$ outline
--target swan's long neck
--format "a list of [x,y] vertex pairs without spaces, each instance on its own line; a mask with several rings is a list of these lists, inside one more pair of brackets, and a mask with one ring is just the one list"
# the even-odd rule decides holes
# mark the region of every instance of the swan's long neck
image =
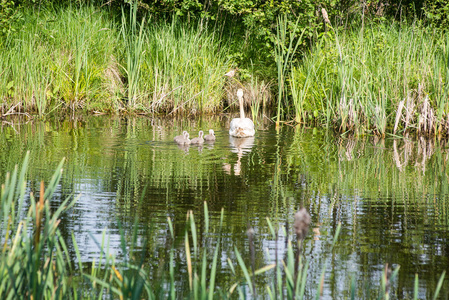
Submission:
[[243,120],[245,117],[244,112],[243,101],[243,97],[241,96],[237,97],[239,98],[240,114],[240,118]]

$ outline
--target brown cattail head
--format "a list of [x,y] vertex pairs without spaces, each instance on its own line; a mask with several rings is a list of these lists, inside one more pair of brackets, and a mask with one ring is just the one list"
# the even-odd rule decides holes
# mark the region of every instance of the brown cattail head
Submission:
[[324,7],[323,9],[322,7],[321,11],[323,16],[323,18],[325,22],[326,23],[330,25],[331,23],[328,16],[327,12]]
[[294,226],[295,232],[298,238],[298,239],[303,240],[307,234],[309,226],[311,222],[311,218],[309,214],[305,208],[302,208],[296,213],[294,217],[295,221],[294,222]]
[[385,295],[388,295],[389,293],[391,283],[390,282],[390,278],[392,274],[392,270],[388,263],[385,266],[384,272],[385,288]]

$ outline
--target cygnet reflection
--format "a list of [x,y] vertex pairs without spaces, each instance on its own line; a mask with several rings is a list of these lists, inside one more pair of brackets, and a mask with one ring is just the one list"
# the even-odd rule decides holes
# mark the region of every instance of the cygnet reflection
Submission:
[[228,163],[224,163],[223,168],[225,172],[229,175],[231,175],[232,168],[234,172],[234,176],[235,175],[239,176],[241,172],[241,159],[244,155],[246,153],[252,152],[251,151],[254,144],[255,137],[237,138],[231,136],[230,135],[229,140],[231,147],[231,152],[233,153],[237,153],[237,157],[238,157],[237,161],[232,167],[232,165]]
[[179,144],[177,145],[179,149],[183,151],[184,151],[187,155],[189,152],[190,145],[188,144]]
[[197,149],[199,153],[201,153],[203,149],[203,145],[199,145],[183,144],[178,144],[178,148],[183,151],[187,154],[189,153],[189,149],[192,148]]

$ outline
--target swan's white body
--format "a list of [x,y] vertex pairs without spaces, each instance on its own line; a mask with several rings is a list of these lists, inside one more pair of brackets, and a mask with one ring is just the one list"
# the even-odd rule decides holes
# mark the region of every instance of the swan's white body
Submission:
[[175,142],[180,143],[184,140],[187,133],[187,131],[183,131],[182,135],[175,136],[174,139]]
[[231,120],[229,134],[234,137],[250,137],[255,135],[255,133],[254,124],[252,120],[248,118],[245,118],[244,114],[243,103],[243,91],[244,90],[240,89],[237,91],[238,101],[239,99],[240,113],[240,118],[235,118]]
[[215,141],[216,138],[214,134],[214,130],[212,129],[210,129],[209,132],[209,134],[204,137],[204,140],[207,141]]
[[203,134],[204,134],[203,131],[199,131],[199,137],[194,138],[189,142],[192,144],[202,144],[204,143]]
[[174,141],[180,145],[189,145],[191,141],[189,138],[189,133],[186,131],[184,131],[182,136],[176,136],[174,139]]

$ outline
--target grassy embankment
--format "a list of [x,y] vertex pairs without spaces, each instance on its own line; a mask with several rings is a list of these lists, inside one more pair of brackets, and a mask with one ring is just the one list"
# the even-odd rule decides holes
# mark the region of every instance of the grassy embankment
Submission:
[[331,31],[307,52],[300,63],[292,67],[290,85],[292,93],[292,100],[295,109],[292,113],[298,122],[314,122],[337,128],[343,132],[352,131],[358,134],[369,132],[383,136],[387,133],[402,135],[413,130],[425,135],[448,134],[449,130],[449,35],[418,25],[375,23],[360,27]]
[[[11,33],[0,42],[0,86],[1,112],[6,115],[8,111],[37,112],[40,116],[59,111],[72,112],[77,109],[92,111],[196,114],[222,112],[230,103],[222,100],[232,97],[234,89],[241,84],[239,80],[229,79],[223,75],[237,64],[232,58],[236,52],[251,49],[251,41],[243,48],[236,49],[238,34],[226,37],[221,30],[204,23],[193,26],[177,21],[167,24],[149,19],[138,20],[132,9],[116,19],[105,8],[85,7],[78,8],[67,7],[43,10],[38,13],[30,9],[22,10],[25,15],[21,30]],[[272,70],[261,76],[256,76],[251,62],[238,66],[245,75],[241,78],[245,86],[253,114],[258,113],[260,105],[270,105],[268,98],[277,99],[272,104],[276,111],[276,118],[299,123],[325,125],[343,132],[371,133],[383,136],[388,133],[399,135],[416,131],[423,134],[446,134],[449,129],[449,109],[448,105],[449,85],[449,35],[417,23],[411,24],[380,21],[354,26],[328,28],[309,49],[295,52],[295,44],[288,47],[291,37],[277,36],[286,47],[278,47],[273,59]],[[281,92],[277,97],[266,95],[276,93],[276,89]],[[277,29],[283,29],[281,20]],[[278,67],[274,62],[277,56]]]
[[229,70],[231,62],[227,59],[227,46],[219,42],[215,32],[209,32],[205,26],[186,26],[175,21],[169,24],[156,24],[149,19],[138,22],[132,9],[130,14],[123,12],[121,20],[115,23],[106,10],[97,9],[93,7],[72,8],[68,7],[39,12],[24,9],[25,21],[20,31],[12,33],[0,42],[0,97],[4,114],[12,107],[16,107],[14,111],[36,112],[42,116],[54,111],[70,111],[81,108],[91,111],[123,111],[162,112],[183,111],[189,113],[201,112],[208,113],[217,111],[221,106],[226,79],[223,75]]

